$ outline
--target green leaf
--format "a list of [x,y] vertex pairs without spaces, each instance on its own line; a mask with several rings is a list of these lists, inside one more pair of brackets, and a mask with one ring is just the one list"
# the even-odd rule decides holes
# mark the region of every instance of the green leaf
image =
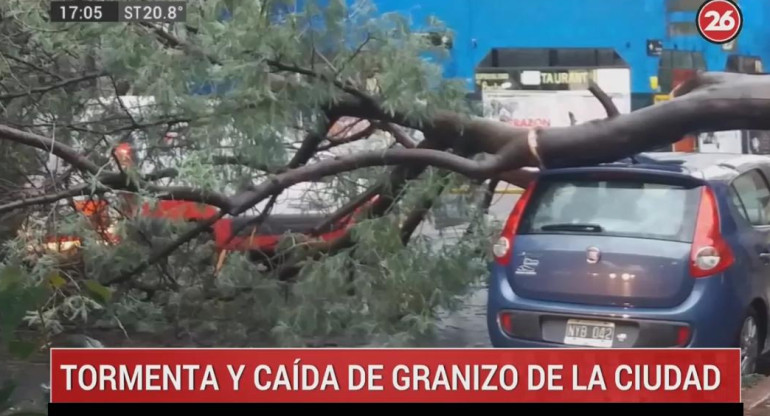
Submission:
[[94,296],[96,300],[106,304],[111,298],[112,294],[111,290],[98,282],[94,280],[88,280],[84,282],[86,287],[89,291]]
[[44,301],[47,290],[41,286],[24,286],[24,272],[19,267],[6,267],[0,271],[0,338],[3,338],[8,346],[13,338],[12,333],[21,323],[27,311],[35,309]]
[[54,289],[59,289],[64,286],[67,282],[60,274],[56,273],[52,273],[49,277],[48,279],[50,284],[52,285]]
[[28,341],[18,340],[11,340],[9,346],[9,350],[10,354],[20,359],[25,359],[29,357],[35,350],[37,346],[36,344]]
[[0,270],[0,292],[4,292],[13,290],[23,283],[23,273],[21,268],[17,266],[8,266]]

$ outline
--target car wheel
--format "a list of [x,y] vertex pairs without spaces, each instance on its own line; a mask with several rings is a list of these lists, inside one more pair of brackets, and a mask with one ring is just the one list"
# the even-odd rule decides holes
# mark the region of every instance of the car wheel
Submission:
[[742,323],[738,341],[738,346],[741,351],[741,374],[746,375],[755,373],[759,356],[761,342],[757,314],[753,309],[747,314]]

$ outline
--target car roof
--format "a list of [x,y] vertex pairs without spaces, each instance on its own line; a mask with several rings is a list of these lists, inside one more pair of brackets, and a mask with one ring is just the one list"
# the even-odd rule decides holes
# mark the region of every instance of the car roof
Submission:
[[647,152],[616,162],[599,165],[610,167],[623,167],[661,171],[669,171],[687,174],[707,181],[730,181],[735,177],[751,169],[763,166],[770,167],[770,156],[762,155],[727,153],[679,152]]

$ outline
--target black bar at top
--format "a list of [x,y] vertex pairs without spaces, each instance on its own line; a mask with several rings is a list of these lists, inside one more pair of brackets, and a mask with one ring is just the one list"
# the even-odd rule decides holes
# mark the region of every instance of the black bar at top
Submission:
[[743,416],[743,403],[553,403],[438,403],[434,404],[422,403],[413,404],[387,403],[363,403],[359,404],[347,403],[323,404],[301,403],[240,404],[232,403],[181,403],[177,404],[123,403],[86,404],[76,403],[50,403],[48,409],[48,416],[75,415],[81,416],[94,415],[98,416],[124,414],[129,415],[168,414],[192,412],[207,414],[214,413],[231,415],[263,413],[267,416],[291,411],[308,412],[323,410],[347,414],[360,415],[364,412],[381,411],[395,411],[402,412],[407,410],[439,412],[445,411],[457,414],[458,409],[462,414],[479,414],[483,412],[504,412],[495,414],[524,416],[541,413],[554,413],[564,415],[582,414],[616,416],[663,416],[670,415],[679,416],[690,414],[712,414],[722,416]]
[[65,1],[55,0],[51,2],[50,11],[50,18],[51,22],[118,22],[119,12],[119,2],[115,1]]

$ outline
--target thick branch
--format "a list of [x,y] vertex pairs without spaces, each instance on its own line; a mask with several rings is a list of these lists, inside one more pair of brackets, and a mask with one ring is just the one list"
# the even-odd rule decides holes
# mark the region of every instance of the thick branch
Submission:
[[390,133],[394,137],[395,141],[401,145],[406,148],[414,148],[417,146],[415,142],[402,131],[398,126],[391,123],[381,123],[380,128]]
[[[401,227],[400,234],[402,244],[407,245],[416,229],[423,221],[432,208],[436,201],[444,191],[448,183],[445,179],[452,172],[446,171],[442,171],[439,175],[441,182],[436,189],[429,190],[426,194],[421,197],[416,208],[411,211],[404,222]],[[461,153],[460,156],[468,156]]]
[[270,173],[280,173],[286,170],[285,168],[274,166],[270,166],[263,164],[255,163],[248,158],[240,156],[228,156],[216,155],[212,157],[212,165],[238,165],[253,169]]
[[142,262],[130,270],[106,282],[106,284],[115,284],[127,281],[134,276],[143,272],[149,267],[171,255],[175,251],[186,243],[210,228],[219,220],[225,216],[227,212],[221,211],[218,215],[214,216],[209,219],[199,223],[183,234],[176,240],[170,244],[155,252],[146,260]]
[[[758,75],[707,73],[683,86],[676,94],[686,94],[662,103],[608,119],[592,121],[569,127],[539,129],[536,134],[539,153],[544,165],[549,167],[586,165],[615,161],[646,150],[677,141],[684,135],[699,131],[717,131],[751,129],[770,130],[770,75]],[[523,166],[539,167],[536,155],[514,154],[527,147],[506,147],[513,142],[527,142],[529,130],[511,126],[491,120],[462,116],[450,112],[440,111],[423,125],[403,114],[397,113],[392,115],[350,96],[335,107],[335,112],[347,116],[382,120],[421,130],[439,137],[452,147],[466,145],[472,153],[493,153],[505,159],[515,155],[517,162],[505,161],[509,168],[514,169]]]
[[344,137],[340,139],[332,140],[328,138],[327,139],[330,143],[326,145],[322,146],[318,146],[317,151],[326,151],[330,149],[341,145],[350,143],[366,139],[370,136],[377,130],[377,126],[371,124],[363,130],[357,133]]
[[4,125],[0,125],[0,139],[4,139],[53,153],[55,155],[80,170],[94,174],[98,173],[101,168],[83,156],[73,148],[64,144],[56,142],[46,137],[19,130]]
[[419,225],[424,221],[425,217],[430,211],[436,200],[444,191],[448,183],[444,179],[448,176],[449,172],[445,171],[441,173],[440,177],[443,181],[436,188],[429,191],[424,195],[420,199],[417,206],[410,212],[401,226],[400,234],[401,240],[403,245],[407,245]]
[[620,113],[616,106],[610,97],[601,89],[599,85],[592,80],[589,80],[589,90],[597,99],[601,104],[605,110],[608,118],[612,118],[618,116]]
[[298,150],[287,165],[287,169],[292,169],[303,165],[306,163],[317,153],[320,143],[324,140],[329,129],[340,117],[335,115],[330,116],[327,114],[328,119],[323,121],[317,130],[308,134],[303,141]]
[[[543,164],[548,167],[577,166],[611,162],[660,146],[675,142],[685,135],[702,131],[749,130],[770,130],[770,75],[743,75],[722,77],[710,75],[697,87],[692,87],[686,95],[607,120],[598,120],[567,128],[556,128],[541,130],[538,135],[538,147]],[[719,78],[731,81],[728,83],[720,83]]]
[[0,101],[13,99],[37,93],[44,93],[56,89],[65,87],[69,85],[93,79],[106,75],[105,71],[100,71],[98,72],[86,74],[81,76],[63,80],[49,85],[42,86],[31,88],[25,91],[21,91],[2,95],[0,95]]
[[420,149],[391,149],[384,151],[376,151],[366,152],[330,159],[310,165],[306,165],[279,175],[275,175],[252,190],[236,197],[234,201],[236,207],[234,211],[237,214],[255,205],[273,193],[280,191],[301,182],[373,166],[404,165],[415,167],[422,167],[430,165],[450,170],[474,178],[483,178],[498,173],[503,165],[502,159],[495,156],[490,157],[483,161],[479,162],[438,150]]
[[[144,188],[154,193],[157,198],[167,200],[178,200],[202,203],[218,207],[226,213],[230,212],[233,206],[231,198],[221,193],[192,187],[173,186],[165,187],[148,184]],[[131,186],[127,186],[125,190],[133,190]]]
[[371,187],[356,197],[327,217],[310,231],[310,235],[316,236],[323,233],[329,232],[332,228],[334,224],[351,214],[358,208],[362,206],[380,193],[383,187],[381,183]]
[[[426,166],[408,166],[402,165],[393,169],[387,179],[379,184],[372,187],[353,202],[348,204],[331,217],[339,218],[350,213],[364,203],[363,198],[371,193],[379,196],[376,202],[362,210],[356,217],[356,222],[363,218],[376,218],[386,214],[400,198],[402,189],[409,181],[418,177],[425,170]],[[348,230],[344,235],[337,239],[327,243],[322,243],[315,246],[310,257],[316,259],[325,253],[334,254],[341,250],[350,247],[354,242],[352,230]],[[417,149],[438,151],[447,149],[435,137],[428,136],[417,145]],[[292,278],[300,269],[296,262],[290,262],[280,268],[278,273],[279,279],[284,280]],[[328,221],[321,224],[327,226],[332,225]]]
[[15,201],[0,206],[0,214],[12,211],[18,209],[30,206],[41,205],[52,203],[68,198],[86,195],[96,195],[105,193],[110,191],[110,189],[99,185],[92,193],[91,184],[82,184],[75,187],[54,193],[38,195],[29,197],[23,197]]
[[[162,187],[151,184],[135,183],[124,174],[115,172],[103,171],[94,163],[71,147],[39,135],[15,129],[4,125],[0,125],[0,138],[50,152],[80,170],[95,175],[101,186],[112,188],[116,190],[137,191],[141,187],[145,187],[152,192],[159,193],[161,199],[174,199],[211,204],[229,212],[232,208],[232,202],[230,198],[220,193],[188,187]],[[166,169],[146,175],[145,180],[151,180],[176,176],[176,171],[172,169]],[[55,194],[39,196],[41,203],[48,203],[55,202]],[[58,199],[74,196],[62,192],[63,197]],[[77,187],[75,193],[82,192]],[[29,206],[34,204],[29,203],[23,206]]]

